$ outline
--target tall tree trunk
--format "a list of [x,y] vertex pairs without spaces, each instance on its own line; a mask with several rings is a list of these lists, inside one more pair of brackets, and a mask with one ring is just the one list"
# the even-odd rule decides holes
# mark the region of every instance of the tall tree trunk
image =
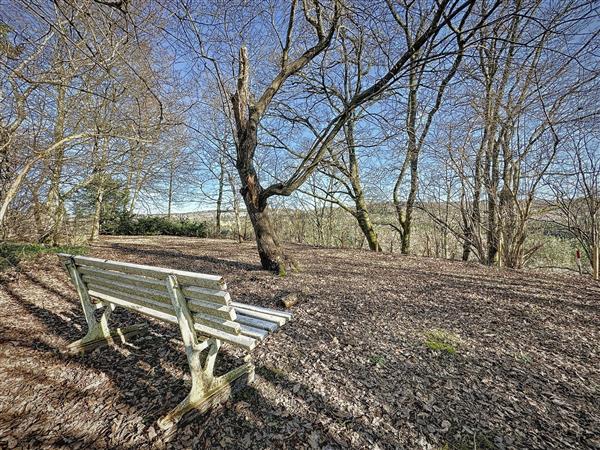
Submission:
[[100,224],[101,214],[103,203],[104,188],[101,182],[97,189],[95,201],[95,207],[90,237],[90,241],[92,242],[97,240],[99,236],[100,232]]
[[[362,208],[365,208],[360,205],[358,198],[357,201],[357,209],[356,218],[360,228],[368,244],[371,251],[381,252],[382,249],[379,243],[378,238],[367,210]],[[364,199],[361,199],[361,202],[364,202]]]
[[53,225],[50,238],[52,246],[56,246],[59,244],[61,231],[63,230],[63,225],[66,214],[66,210],[65,207],[64,202],[61,198],[56,208],[53,215]]
[[221,226],[222,206],[224,187],[225,168],[224,163],[224,158],[220,157],[219,161],[220,169],[219,177],[218,194],[216,204],[216,235],[220,237],[221,235]]
[[109,139],[105,137],[100,147],[99,143],[97,138],[94,142],[94,147],[92,151],[92,160],[97,160],[94,164],[93,175],[97,189],[96,192],[94,213],[90,238],[92,242],[98,239],[100,234],[100,223],[104,199],[106,170],[106,164],[108,160],[109,148]]
[[486,173],[488,173],[486,185],[487,191],[488,212],[487,229],[487,265],[493,265],[496,261],[499,248],[498,199],[498,185],[499,181],[498,164],[498,153],[494,150],[491,155],[488,152],[488,160],[486,163]]
[[[52,222],[52,226],[49,237],[50,241],[53,246],[57,246],[65,214],[64,200],[60,190],[60,186],[64,162],[65,145],[59,145],[49,157],[51,168],[51,182],[48,195],[48,204]],[[54,137],[54,142],[58,142],[64,139],[66,108],[65,102],[66,98],[66,85],[59,85],[57,95],[57,106],[56,119],[53,133]]]
[[247,50],[243,47],[240,51],[240,66],[236,92],[232,97],[232,102],[236,127],[236,147],[237,153],[236,166],[241,182],[241,193],[245,203],[248,215],[253,226],[261,264],[264,269],[279,273],[285,273],[285,257],[270,218],[267,206],[268,197],[264,195],[255,169],[253,160],[257,145],[257,134],[259,117],[255,114],[255,108],[252,102],[249,89],[249,72]]
[[39,192],[42,182],[36,184],[32,189],[32,202],[34,221],[36,229],[36,234],[40,243],[45,234],[44,219],[44,206],[41,202],[39,196]]
[[416,150],[412,153],[411,160],[411,178],[410,189],[406,205],[404,220],[403,224],[402,224],[404,231],[401,237],[401,254],[410,254],[410,242],[412,227],[412,220],[418,187],[418,153]]
[[[417,67],[413,66],[409,72],[409,82],[408,109],[406,121],[407,141],[407,152],[399,175],[394,186],[393,199],[399,226],[401,245],[401,254],[408,254],[410,251],[410,242],[412,226],[412,217],[418,186],[418,166],[419,150],[417,142],[417,104],[418,78]],[[408,197],[405,205],[403,206],[399,196],[400,191],[405,174],[408,167],[410,167],[410,188]]]
[[130,200],[128,209],[129,213],[133,214],[141,190],[145,181],[145,177],[143,173],[149,151],[149,149],[145,146],[138,143],[133,147],[134,151],[130,157],[133,158],[129,168],[130,174],[128,174],[128,195]]
[[242,235],[240,215],[240,204],[237,190],[236,185],[234,178],[228,170],[227,172],[228,178],[231,189],[233,200],[233,206],[235,222],[235,227],[238,243],[242,243]]
[[381,252],[382,251],[377,234],[373,226],[367,206],[360,176],[358,159],[356,155],[356,145],[354,137],[354,129],[355,115],[351,114],[344,128],[349,157],[349,172],[355,206],[355,217],[371,251]]
[[285,273],[285,257],[281,246],[277,238],[270,216],[268,206],[266,201],[260,199],[260,195],[261,189],[257,182],[255,174],[238,169],[242,183],[241,193],[245,203],[247,212],[253,228],[260,258],[261,264],[264,269],[279,273]]
[[465,211],[465,224],[463,249],[463,253],[462,257],[463,261],[467,261],[473,248],[476,248],[479,257],[483,259],[481,244],[481,206],[480,208],[482,185],[482,163],[483,147],[481,146],[476,156],[475,161],[474,186],[473,197],[471,203],[471,212]]

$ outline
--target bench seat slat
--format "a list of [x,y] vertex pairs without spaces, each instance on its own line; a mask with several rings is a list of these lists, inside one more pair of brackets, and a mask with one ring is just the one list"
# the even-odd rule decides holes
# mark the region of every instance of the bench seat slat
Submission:
[[202,335],[215,338],[235,345],[245,349],[249,351],[253,350],[256,346],[256,339],[240,334],[241,335],[232,335],[219,330],[196,323],[195,322],[194,327],[196,331]]
[[121,272],[128,274],[145,276],[162,280],[166,280],[169,275],[176,275],[179,282],[184,285],[188,285],[198,286],[210,289],[221,290],[226,290],[226,284],[221,276],[197,273],[166,268],[131,263],[119,262],[97,258],[74,255],[58,254],[63,262],[67,262],[72,258],[77,265],[86,266],[94,268],[106,269]]
[[269,332],[262,329],[246,325],[241,325],[241,334],[255,339],[262,340],[266,338],[268,336]]
[[232,334],[239,335],[240,333],[240,324],[234,321],[228,320],[223,320],[215,317],[211,317],[204,314],[193,314],[194,322],[221,330]]
[[[141,292],[157,300],[170,303],[170,299],[165,285],[162,281],[139,276],[127,275],[116,272],[111,272],[92,269],[81,266],[77,269],[83,273],[83,280],[94,280],[103,284],[110,283],[111,286],[117,286],[134,293]],[[196,287],[184,287],[183,292],[186,297],[193,298],[206,302],[215,303],[221,305],[228,305],[230,302],[230,297],[228,292]],[[165,297],[162,301],[160,297]]]
[[104,301],[138,312],[147,316],[172,323],[178,323],[178,322],[174,314],[169,313],[156,309],[153,307],[144,306],[133,301],[129,301],[122,298],[118,298],[107,293],[97,290],[89,289],[89,295]]
[[234,310],[231,306],[225,305],[219,305],[212,303],[192,298],[186,298],[188,307],[191,311],[195,312],[202,313],[220,318],[234,321],[236,318],[236,314]]
[[[151,317],[168,322],[177,324],[178,321],[175,315],[166,313],[119,298],[90,289],[89,293],[90,295],[110,303],[127,308],[145,315]],[[243,348],[249,351],[254,349],[256,345],[256,340],[245,335],[233,335],[202,324],[194,323],[194,329],[202,335],[216,338]]]
[[276,331],[279,326],[277,323],[264,320],[244,315],[240,311],[237,315],[236,321],[242,324],[269,331],[271,332]]
[[292,314],[288,312],[267,308],[261,307],[254,305],[237,302],[233,301],[231,305],[236,308],[240,308],[253,311],[267,314],[284,318],[287,321],[291,320]]
[[270,322],[276,323],[279,327],[286,323],[286,319],[282,317],[267,313],[252,310],[236,306],[234,308],[237,315],[242,315],[255,318],[264,320]]

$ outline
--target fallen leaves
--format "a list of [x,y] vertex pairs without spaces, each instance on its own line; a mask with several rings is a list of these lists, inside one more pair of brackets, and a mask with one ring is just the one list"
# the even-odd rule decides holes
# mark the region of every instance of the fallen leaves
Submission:
[[[295,319],[252,352],[257,369],[257,381],[227,404],[202,416],[190,413],[178,428],[165,432],[155,426],[156,419],[180,402],[189,389],[186,361],[177,327],[152,322],[150,335],[133,341],[133,345],[105,348],[81,357],[66,357],[58,350],[79,337],[86,325],[71,284],[54,257],[46,257],[16,273],[2,275],[0,295],[0,448],[191,448],[441,448],[550,448],[600,448],[599,310],[597,285],[586,278],[551,274],[493,270],[473,264],[354,251],[293,246],[289,249],[304,271],[281,278],[259,270],[253,245],[221,241],[160,237],[156,238],[108,238],[92,251],[95,256],[224,275],[233,298],[273,308],[285,293],[302,292],[302,301],[291,308]],[[435,330],[450,330],[460,336],[460,346],[453,356],[426,348],[423,335]],[[242,354],[229,348],[216,367],[223,371],[239,364]],[[117,309],[114,318],[123,325],[139,321],[133,314]]]

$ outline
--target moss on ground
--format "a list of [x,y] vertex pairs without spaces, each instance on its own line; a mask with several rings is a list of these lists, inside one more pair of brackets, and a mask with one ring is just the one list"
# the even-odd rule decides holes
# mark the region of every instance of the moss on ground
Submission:
[[445,352],[451,354],[455,354],[460,343],[460,338],[454,333],[441,329],[429,330],[425,335],[425,344],[430,350]]
[[17,267],[23,261],[33,259],[43,254],[67,253],[76,254],[83,254],[87,253],[87,247],[83,246],[48,246],[41,244],[10,242],[4,242],[0,244],[0,271],[8,269],[12,267]]

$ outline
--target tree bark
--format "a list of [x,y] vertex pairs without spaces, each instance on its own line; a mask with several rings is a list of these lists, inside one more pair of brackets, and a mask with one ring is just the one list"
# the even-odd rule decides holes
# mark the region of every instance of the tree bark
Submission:
[[371,221],[367,211],[363,210],[359,210],[356,217],[357,221],[364,236],[368,244],[371,251],[379,252],[383,251],[379,243],[377,234],[374,229]]
[[257,135],[259,116],[251,99],[249,88],[249,72],[247,50],[243,47],[240,51],[240,66],[236,92],[231,98],[236,126],[236,148],[237,152],[236,167],[242,184],[240,192],[244,200],[248,214],[254,230],[261,264],[264,269],[279,273],[285,273],[284,254],[272,224],[267,206],[267,198],[259,181],[253,161],[258,141]]
[[256,192],[251,192],[252,188],[243,188],[242,192],[248,215],[253,226],[261,264],[264,269],[279,273],[285,273],[285,257],[281,246],[278,240],[274,229],[266,202],[257,202],[254,200]]
[[418,190],[418,153],[416,150],[412,153],[410,162],[411,170],[410,189],[406,204],[404,219],[402,224],[404,231],[401,237],[401,254],[410,254],[410,242],[412,227],[412,218]]
[[240,204],[237,190],[236,185],[234,178],[228,170],[227,173],[228,179],[230,186],[231,190],[233,199],[233,206],[235,221],[235,227],[238,243],[242,243],[242,236],[240,214]]
[[354,136],[354,124],[356,119],[354,114],[351,114],[347,123],[344,129],[349,158],[349,174],[352,187],[356,213],[354,215],[365,238],[371,251],[381,252],[382,251],[377,234],[373,226],[367,206],[359,172],[359,164],[356,152],[356,144]]
[[101,212],[103,203],[103,199],[104,189],[101,183],[97,189],[95,201],[95,207],[90,237],[90,241],[92,242],[97,240],[99,236],[100,230],[100,224]]
[[[284,261],[287,259],[276,235],[275,229],[272,224],[267,203],[267,199],[262,195],[263,190],[258,181],[255,170],[251,161],[246,161],[246,165],[238,162],[237,167],[242,184],[241,193],[245,203],[247,212],[253,227],[262,267],[267,270],[279,273],[285,273],[286,268]],[[252,145],[256,148],[256,129],[254,129],[254,136],[241,143],[243,145]]]
[[220,170],[218,182],[218,194],[216,204],[216,223],[215,225],[217,238],[221,236],[221,225],[222,207],[224,187],[225,168],[224,163],[224,158],[221,156],[219,160]]
[[[48,202],[52,223],[52,227],[49,234],[51,245],[56,246],[58,242],[65,215],[64,199],[61,193],[60,186],[64,162],[65,145],[61,145],[56,147],[55,151],[50,156],[51,183],[48,195]],[[65,130],[66,108],[66,87],[62,85],[58,87],[57,96],[57,110],[55,124],[53,133],[55,143],[64,139]]]

